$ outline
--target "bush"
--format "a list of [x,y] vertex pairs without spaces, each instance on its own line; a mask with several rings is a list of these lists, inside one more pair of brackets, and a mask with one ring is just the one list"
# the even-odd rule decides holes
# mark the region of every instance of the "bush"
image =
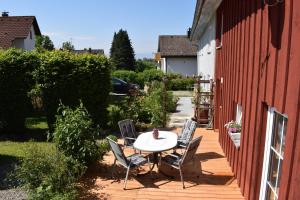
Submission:
[[59,150],[61,150],[66,156],[70,156],[75,159],[85,164],[87,164],[99,158],[99,149],[96,143],[97,132],[93,125],[92,121],[86,109],[85,109],[81,103],[80,106],[73,110],[70,107],[60,106],[59,111],[61,112],[61,116],[58,116],[57,119],[55,129],[53,136]]
[[168,89],[171,90],[192,90],[194,83],[194,79],[192,78],[175,78],[177,79],[173,79],[169,80],[168,85]]
[[50,148],[45,149],[33,143],[29,143],[29,147],[25,153],[25,156],[22,160],[21,164],[17,167],[15,172],[12,176],[20,181],[29,191],[30,199],[76,199],[77,193],[75,186],[76,181],[79,179],[84,172],[86,168],[78,162],[71,158],[66,156],[60,152],[53,146]]
[[154,62],[156,61],[149,61],[138,59],[136,62],[136,66],[135,71],[138,72],[142,72],[146,70],[152,69],[156,69],[157,67],[155,63]]
[[[104,139],[97,142],[98,147],[99,146],[101,158],[102,158],[105,153],[109,151],[110,151],[110,147],[108,142],[107,139]],[[110,135],[107,137],[117,142],[118,138],[117,137],[113,135]]]
[[114,130],[118,130],[119,129],[118,124],[118,122],[126,118],[125,112],[123,108],[117,105],[113,105],[113,104],[107,108],[108,112],[108,126]]
[[14,49],[10,49],[5,51],[0,49],[0,131],[7,132],[18,132],[24,130],[24,124],[25,118],[29,110],[28,108],[30,101],[28,97],[27,98],[27,93],[30,89],[34,83],[32,77],[31,73],[39,64],[39,58],[37,52],[30,52]]
[[49,126],[53,128],[51,125],[55,122],[55,116],[60,100],[64,104],[73,108],[79,105],[79,99],[81,99],[89,112],[94,122],[103,126],[105,126],[107,122],[107,113],[106,109],[108,104],[108,96],[111,89],[110,64],[104,56],[85,54],[80,54],[76,55],[65,51],[52,51],[50,52],[41,53],[41,65],[34,73],[34,77],[40,86]]
[[137,83],[137,75],[134,71],[124,70],[117,70],[113,72],[112,75],[112,76],[123,80],[129,83]]
[[153,69],[148,69],[150,70],[146,70],[140,73],[138,73],[138,76],[137,80],[141,86],[144,86],[145,83],[151,83],[153,81],[161,81],[164,74],[161,70]]

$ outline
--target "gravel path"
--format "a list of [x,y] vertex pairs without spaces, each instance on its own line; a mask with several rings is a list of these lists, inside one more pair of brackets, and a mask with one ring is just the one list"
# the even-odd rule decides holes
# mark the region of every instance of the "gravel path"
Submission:
[[23,200],[27,199],[27,193],[22,189],[18,188],[16,189],[0,190],[0,200]]

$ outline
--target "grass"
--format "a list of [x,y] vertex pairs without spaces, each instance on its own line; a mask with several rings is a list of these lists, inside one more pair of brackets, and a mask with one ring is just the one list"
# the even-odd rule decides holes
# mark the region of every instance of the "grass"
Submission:
[[26,117],[25,124],[26,128],[31,129],[48,129],[48,126],[46,117],[28,117],[27,119]]
[[[21,158],[25,157],[27,149],[33,144],[35,144],[44,149],[50,149],[55,143],[45,142],[44,136],[48,128],[46,117],[31,117],[26,119],[25,124],[27,130],[22,134],[15,134],[16,138],[12,137],[13,141],[10,140],[0,141],[0,189],[7,189],[11,187],[11,185],[5,181],[6,177],[9,173],[13,172],[15,164],[19,162]],[[42,142],[38,142],[29,140],[31,138],[43,138]],[[28,138],[29,141],[25,141],[24,138]],[[20,139],[22,141],[16,141]]]

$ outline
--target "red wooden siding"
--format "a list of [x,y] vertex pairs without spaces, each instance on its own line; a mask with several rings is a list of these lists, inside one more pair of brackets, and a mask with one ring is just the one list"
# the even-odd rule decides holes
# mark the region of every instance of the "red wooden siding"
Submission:
[[[217,44],[223,46],[216,52],[216,62],[215,77],[216,81],[215,112],[215,127],[219,129],[219,141],[238,180],[239,185],[244,196],[248,199],[258,199],[259,195],[263,158],[268,107],[275,107],[279,112],[288,115],[286,138],[286,145],[279,194],[279,199],[300,199],[300,126],[300,120],[299,116],[300,108],[300,0],[286,0],[276,6],[270,7],[263,5],[261,0],[224,0],[217,11]],[[224,124],[235,118],[236,104],[241,104],[243,112],[241,145],[239,149],[235,148],[227,133]],[[223,33],[221,37],[222,16],[223,15]]]

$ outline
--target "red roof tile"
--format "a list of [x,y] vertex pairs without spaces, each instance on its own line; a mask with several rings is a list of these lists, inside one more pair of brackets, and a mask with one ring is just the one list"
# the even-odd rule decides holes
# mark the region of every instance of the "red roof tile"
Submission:
[[0,47],[3,48],[7,48],[11,47],[12,43],[12,41],[16,39],[17,38],[26,38],[28,35],[32,24],[34,27],[36,35],[41,35],[40,29],[39,28],[35,17],[33,16],[9,16],[7,17],[0,17]]

